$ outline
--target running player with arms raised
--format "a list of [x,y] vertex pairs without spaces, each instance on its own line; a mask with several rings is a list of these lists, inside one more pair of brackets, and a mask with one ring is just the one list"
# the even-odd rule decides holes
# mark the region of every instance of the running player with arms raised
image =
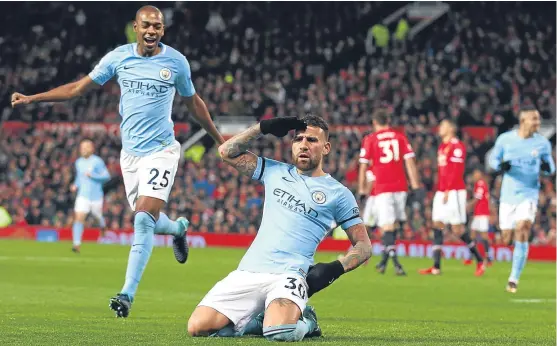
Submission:
[[510,243],[514,229],[514,247],[511,273],[508,280],[506,290],[511,293],[516,293],[519,280],[527,260],[529,247],[528,241],[531,228],[536,216],[540,188],[539,175],[551,175],[555,173],[555,165],[552,155],[552,150],[550,142],[538,132],[540,125],[540,115],[536,108],[529,106],[521,110],[519,116],[519,128],[502,134],[498,137],[489,160],[489,165],[504,174],[500,193],[499,224],[503,234],[503,238],[506,243]]
[[[306,337],[321,334],[313,308],[306,307],[308,296],[326,287],[345,273],[355,269],[371,256],[371,243],[361,219],[355,198],[347,188],[322,170],[323,157],[329,153],[331,145],[328,141],[328,125],[321,117],[307,116],[302,120],[292,117],[264,120],[230,139],[218,148],[223,160],[244,174],[264,183],[266,195],[261,225],[256,238],[242,259],[238,268],[216,284],[202,300],[190,317],[187,330],[191,336],[239,336],[244,334],[246,325],[264,310],[263,322],[258,328],[267,339],[278,341],[299,341]],[[271,134],[283,138],[290,130],[297,130],[292,143],[292,165],[260,157],[246,150],[254,140],[264,134]],[[317,246],[335,225],[340,225],[345,231],[354,246],[342,259],[329,263],[318,263],[310,269]]]
[[180,158],[180,145],[175,139],[171,111],[176,91],[185,98],[189,110],[205,130],[220,144],[225,142],[214,125],[204,102],[196,93],[191,78],[191,73],[188,61],[180,52],[160,42],[164,32],[164,21],[162,13],[155,6],[144,6],[137,11],[134,26],[138,42],[121,46],[106,54],[89,75],[75,82],[64,85],[44,93],[28,96],[17,93],[12,94],[12,106],[41,102],[68,101],[102,85],[116,75],[121,90],[120,113],[122,120],[120,127],[123,147],[120,160],[128,202],[135,212],[134,225],[134,238],[128,261],[125,282],[121,292],[111,299],[110,306],[118,317],[127,317],[140,280],[151,254],[153,248],[154,234],[170,234],[174,236],[174,253],[178,262],[185,263],[188,254],[186,231],[189,223],[184,217],[172,222],[161,210],[168,199]]
[[424,275],[440,275],[442,248],[444,236],[443,232],[445,225],[451,225],[451,231],[465,243],[477,260],[477,266],[475,275],[479,276],[483,275],[485,269],[482,256],[480,255],[474,242],[465,228],[466,220],[466,187],[464,179],[466,156],[466,147],[456,136],[457,128],[456,124],[450,120],[443,120],[440,125],[438,131],[441,143],[438,149],[438,188],[433,200],[432,219],[434,226],[433,253],[434,263],[433,267],[418,271]]
[[366,193],[363,176],[370,164],[375,177],[374,188],[374,207],[377,218],[377,225],[383,233],[383,244],[384,248],[382,260],[376,266],[377,271],[384,274],[389,257],[394,261],[396,275],[402,276],[406,274],[397,258],[395,245],[396,241],[397,224],[402,229],[406,219],[405,209],[408,189],[405,171],[406,167],[412,188],[418,195],[417,199],[423,199],[425,195],[420,187],[419,178],[414,153],[410,144],[405,135],[395,131],[390,126],[390,117],[386,110],[380,108],[372,115],[372,119],[375,132],[366,137],[360,152],[360,181],[359,194]]

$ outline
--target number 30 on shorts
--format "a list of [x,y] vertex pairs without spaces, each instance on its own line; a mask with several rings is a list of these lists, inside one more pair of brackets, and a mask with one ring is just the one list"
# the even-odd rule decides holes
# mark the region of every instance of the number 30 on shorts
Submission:
[[[159,189],[167,187],[169,185],[169,181],[167,175],[171,173],[169,172],[171,171],[165,170],[160,180],[159,178],[157,183],[157,179],[159,176],[159,170],[155,168],[154,168],[150,170],[150,174],[151,178],[148,183],[150,185],[154,185],[152,190],[159,190]],[[159,187],[161,188],[157,188],[157,185],[161,186]]]
[[305,299],[306,295],[306,291],[305,287],[302,283],[298,283],[298,278],[296,278],[288,277],[287,280],[289,280],[291,284],[283,286],[286,288],[292,290],[291,294],[301,299]]

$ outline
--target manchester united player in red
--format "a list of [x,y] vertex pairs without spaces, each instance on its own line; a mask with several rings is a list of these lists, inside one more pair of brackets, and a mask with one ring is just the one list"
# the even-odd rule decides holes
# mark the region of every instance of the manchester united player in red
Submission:
[[397,258],[395,246],[396,238],[396,224],[402,225],[406,220],[405,210],[408,187],[406,179],[405,166],[407,170],[412,189],[421,191],[414,153],[405,135],[397,132],[390,128],[390,117],[386,110],[380,109],[373,114],[372,119],[375,132],[364,139],[360,154],[360,176],[359,195],[369,192],[365,188],[363,176],[370,164],[375,178],[374,191],[374,206],[377,223],[383,234],[383,242],[384,248],[382,260],[376,267],[380,273],[384,273],[389,257],[394,261],[396,275],[406,275]]
[[437,275],[441,273],[440,267],[443,239],[443,230],[446,224],[451,225],[452,232],[465,242],[477,261],[476,276],[483,275],[485,269],[483,259],[469,233],[465,232],[466,216],[466,186],[464,180],[466,149],[464,145],[456,136],[457,125],[449,120],[443,120],[439,127],[438,132],[442,142],[438,148],[438,187],[433,201],[432,220],[434,224],[434,230],[433,250],[434,264],[431,268],[420,270],[420,274],[429,275]]
[[[476,168],[473,173],[473,178],[474,184],[473,198],[469,203],[470,207],[473,207],[473,218],[470,227],[472,239],[477,239],[477,232],[481,233],[481,241],[486,253],[488,265],[491,265],[491,259],[489,256],[489,236],[488,236],[490,212],[489,205],[489,187],[482,171]],[[467,259],[463,264],[468,265],[472,263],[471,259]]]

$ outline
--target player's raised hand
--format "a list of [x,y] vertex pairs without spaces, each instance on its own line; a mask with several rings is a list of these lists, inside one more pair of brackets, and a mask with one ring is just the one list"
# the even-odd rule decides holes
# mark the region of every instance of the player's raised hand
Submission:
[[289,131],[294,130],[305,130],[307,127],[306,123],[296,117],[283,117],[279,118],[275,118],[261,121],[260,124],[261,133],[265,134],[271,134],[277,137],[283,137],[287,135]]
[[16,106],[30,104],[31,102],[31,98],[28,96],[15,92],[17,93],[13,93],[11,97],[11,104],[14,109]]

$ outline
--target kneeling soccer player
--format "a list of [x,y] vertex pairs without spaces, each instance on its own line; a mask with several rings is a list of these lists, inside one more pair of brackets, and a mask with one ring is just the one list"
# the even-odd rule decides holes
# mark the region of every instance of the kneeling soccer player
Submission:
[[[322,289],[345,273],[356,268],[371,256],[371,243],[361,219],[355,198],[348,189],[322,170],[323,157],[329,153],[331,145],[328,141],[328,126],[322,118],[310,115],[300,120],[295,117],[278,118],[264,121],[233,137],[219,147],[221,157],[240,172],[264,183],[266,197],[261,225],[257,236],[240,263],[238,268],[216,284],[201,301],[188,321],[188,333],[193,336],[242,336],[249,322],[263,312],[262,334],[269,340],[282,341],[298,341],[321,333],[314,310],[306,305],[308,298],[308,285],[306,274],[312,262],[317,246],[333,226],[340,225],[346,232],[354,246],[342,259],[329,263],[320,263],[312,267],[321,275],[315,275],[310,287],[315,291]],[[247,151],[248,145],[255,139],[267,133],[282,138],[291,130],[297,130],[291,146],[294,165],[259,157]]]

